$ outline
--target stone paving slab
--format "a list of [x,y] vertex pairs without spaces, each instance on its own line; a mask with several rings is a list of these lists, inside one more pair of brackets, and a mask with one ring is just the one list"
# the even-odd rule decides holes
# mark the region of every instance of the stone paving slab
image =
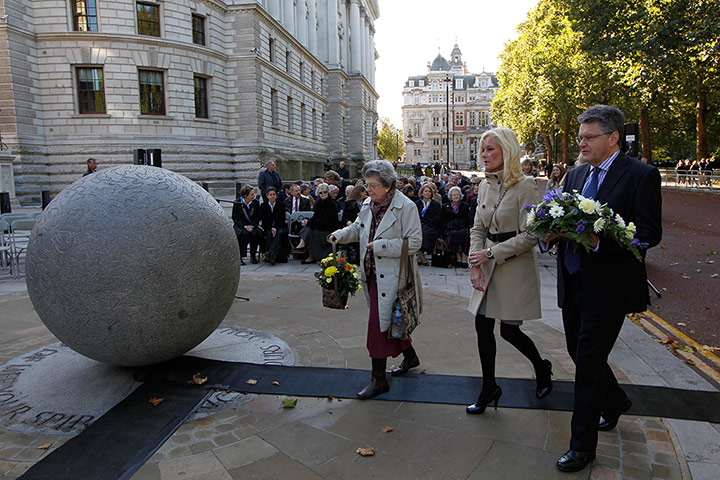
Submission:
[[[661,479],[718,478],[720,431],[708,423],[625,416],[614,432],[601,432],[597,461],[592,468],[571,476],[557,472],[553,463],[568,447],[570,413],[502,408],[469,418],[462,407],[445,405],[300,398],[295,409],[280,409],[283,397],[262,394],[237,407],[184,424],[134,476],[135,480],[274,478],[310,479],[361,478],[429,479],[436,478],[650,478]],[[367,309],[363,294],[350,299],[348,311],[324,310],[312,274],[317,268],[293,262],[273,266],[262,264],[243,267],[238,295],[250,297],[250,302],[235,301],[224,323],[261,330],[279,337],[293,349],[297,365],[370,368],[365,343]],[[468,270],[420,268],[426,294],[426,311],[413,341],[427,373],[480,375],[472,318],[465,308],[470,290]],[[611,360],[621,381],[709,389],[705,381],[627,321]],[[23,353],[56,341],[36,317],[25,292],[4,289],[0,280],[0,305],[11,305],[13,315],[0,317],[5,342],[0,337],[0,360],[7,361]],[[541,256],[544,320],[525,323],[524,330],[535,340],[542,355],[552,361],[556,379],[571,379],[575,371],[565,348],[559,313],[554,304],[554,260]],[[0,478],[14,478],[70,437],[35,436],[0,430]],[[498,376],[533,378],[531,365],[498,336]],[[375,447],[375,457],[359,457],[355,451],[359,447]],[[46,451],[36,448],[44,443],[53,443]],[[388,434],[380,430],[387,425],[396,429]]]

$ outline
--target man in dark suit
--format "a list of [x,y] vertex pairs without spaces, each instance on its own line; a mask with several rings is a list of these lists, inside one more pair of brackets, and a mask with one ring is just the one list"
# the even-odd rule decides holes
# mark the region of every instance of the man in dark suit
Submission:
[[340,161],[339,166],[337,170],[338,175],[342,178],[348,180],[350,177],[350,173],[348,169],[347,170],[346,165],[344,161]]
[[[617,381],[608,363],[608,357],[619,334],[626,314],[646,310],[649,299],[645,263],[639,261],[627,250],[608,238],[593,234],[591,244],[593,250],[590,254],[583,248],[577,248],[565,238],[561,238],[558,260],[558,304],[561,309],[568,351],[576,366],[574,408],[572,417],[570,450],[557,461],[557,469],[569,472],[579,471],[594,460],[599,430],[609,430],[615,427],[621,414],[631,409],[631,402]],[[563,192],[579,191],[586,197],[608,205],[627,222],[634,222],[639,240],[653,246],[661,240],[661,180],[657,169],[626,156],[620,150],[625,119],[623,113],[616,108],[604,105],[595,105],[577,117],[580,124],[578,142],[584,163],[567,174]]]
[[272,161],[268,161],[265,165],[265,170],[261,171],[258,177],[258,188],[260,189],[263,200],[267,202],[266,192],[269,187],[275,188],[276,192],[282,191],[282,181],[280,176],[276,169],[276,164]]
[[264,232],[265,238],[265,247],[266,251],[265,260],[274,265],[278,258],[282,245],[286,240],[288,231],[287,227],[285,209],[277,200],[277,193],[274,187],[269,187],[267,191],[267,201],[260,205],[260,211],[261,227]]
[[286,198],[284,204],[285,204],[285,208],[288,213],[301,212],[299,211],[305,212],[313,210],[311,204],[309,200],[301,196],[300,186],[296,184],[292,184],[290,191],[290,197]]
[[87,169],[83,176],[86,176],[96,172],[97,166],[97,160],[94,158],[89,158],[87,161]]

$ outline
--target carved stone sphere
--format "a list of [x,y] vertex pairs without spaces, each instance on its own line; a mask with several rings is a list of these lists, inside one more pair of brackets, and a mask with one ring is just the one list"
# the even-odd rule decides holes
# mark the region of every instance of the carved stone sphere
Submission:
[[240,267],[239,248],[231,221],[211,195],[186,177],[161,168],[127,165],[102,170],[78,180],[57,195],[40,216],[32,232],[26,256],[28,292],[39,317],[51,332],[68,347],[85,356],[111,365],[133,366],[157,363],[179,356],[198,345],[216,329],[232,305],[239,281]]

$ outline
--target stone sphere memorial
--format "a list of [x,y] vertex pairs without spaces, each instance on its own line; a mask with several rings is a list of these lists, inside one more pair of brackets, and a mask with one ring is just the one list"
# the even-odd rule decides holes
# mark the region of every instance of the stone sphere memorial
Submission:
[[181,355],[198,345],[216,329],[232,305],[239,281],[240,261],[238,245],[231,220],[211,195],[186,177],[161,168],[127,165],[102,170],[78,180],[60,193],[41,214],[32,233],[26,256],[28,292],[39,317],[57,338],[76,352],[98,361],[117,366],[134,366],[158,363]]

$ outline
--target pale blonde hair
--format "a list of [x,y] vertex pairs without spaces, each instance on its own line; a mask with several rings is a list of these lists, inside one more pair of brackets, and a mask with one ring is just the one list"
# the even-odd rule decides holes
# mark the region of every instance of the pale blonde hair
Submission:
[[503,182],[506,187],[510,188],[524,178],[520,161],[521,155],[521,149],[517,138],[513,130],[506,127],[497,127],[487,131],[481,136],[481,144],[489,136],[494,137],[499,145],[503,155]]

